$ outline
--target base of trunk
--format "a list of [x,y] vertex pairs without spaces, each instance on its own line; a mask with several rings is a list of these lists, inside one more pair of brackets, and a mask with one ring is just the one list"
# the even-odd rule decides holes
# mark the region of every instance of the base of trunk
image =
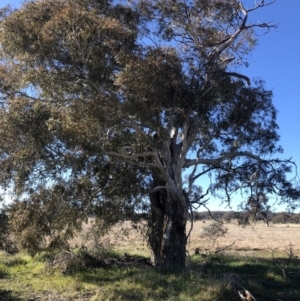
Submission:
[[186,261],[186,244],[187,240],[186,233],[187,211],[187,207],[183,208],[179,206],[180,202],[178,201],[171,202],[170,199],[165,199],[169,197],[166,192],[155,192],[150,196],[151,204],[151,214],[149,222],[149,242],[152,252],[152,257],[151,259],[154,266],[166,268],[184,268]]

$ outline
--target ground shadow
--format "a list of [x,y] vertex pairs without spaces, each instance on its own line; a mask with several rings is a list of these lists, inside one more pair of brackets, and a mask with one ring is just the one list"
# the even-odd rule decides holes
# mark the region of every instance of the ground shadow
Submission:
[[23,300],[13,294],[13,292],[8,290],[1,290],[0,288],[0,301],[23,301]]
[[[287,266],[286,271],[286,278],[280,266],[285,266],[282,264],[279,266],[274,264],[274,263],[271,259],[261,258],[245,258],[226,256],[214,256],[204,261],[193,264],[193,269],[202,268],[204,274],[208,275],[213,273],[221,279],[223,275],[228,274],[236,275],[242,285],[251,291],[257,300],[271,301],[276,300],[295,301],[300,299],[300,285],[299,264],[291,265]],[[287,259],[285,258],[277,258],[277,262],[286,263]]]
[[[237,291],[227,285],[224,279],[224,274],[232,274],[236,275],[242,285],[246,288],[259,300],[270,301],[278,300],[293,301],[300,300],[300,279],[284,279],[281,271],[268,260],[263,258],[242,258],[226,256],[213,256],[204,260],[194,257],[184,271],[168,270],[161,270],[149,267],[147,269],[135,266],[118,266],[114,265],[105,269],[101,269],[91,274],[87,271],[80,280],[96,283],[107,283],[111,281],[117,282],[114,286],[110,288],[109,300],[117,299],[128,300],[145,300],[150,294],[153,299],[167,300],[169,298],[173,300],[181,300],[183,295],[188,299],[198,297],[199,301],[202,295],[201,290],[204,291],[215,285],[215,289],[210,293],[214,294],[214,300],[238,300]],[[122,282],[122,278],[126,279],[126,285]],[[189,285],[194,282],[198,285]]]

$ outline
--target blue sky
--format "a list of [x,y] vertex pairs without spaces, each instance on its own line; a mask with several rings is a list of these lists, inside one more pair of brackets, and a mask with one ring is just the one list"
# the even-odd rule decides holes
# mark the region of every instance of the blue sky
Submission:
[[[260,37],[256,48],[249,57],[250,66],[242,72],[250,78],[259,77],[266,81],[266,86],[274,92],[274,104],[278,111],[278,115],[279,133],[281,137],[281,144],[284,150],[283,158],[288,158],[292,157],[300,169],[300,15],[300,0],[277,0],[271,5],[253,12],[251,18],[254,21],[273,21],[278,27],[267,34]],[[16,0],[0,0],[0,7],[9,3],[14,7],[18,7],[22,1]],[[255,0],[243,0],[245,7],[248,8],[255,6]],[[218,207],[218,201],[211,205],[212,210],[223,207]],[[232,208],[235,209],[235,203]]]
[[[260,77],[266,81],[266,86],[274,92],[274,104],[278,111],[278,123],[280,128],[279,132],[281,136],[281,144],[285,150],[284,157],[291,157],[300,165],[300,77],[299,73],[300,67],[300,1],[298,0],[278,0],[273,4],[263,9],[257,11],[253,13],[254,19],[261,21],[272,21],[279,26],[264,36],[260,37],[258,45],[250,57],[250,67],[244,72],[251,77]],[[245,6],[254,1],[247,0]]]
[[[250,77],[260,77],[266,81],[266,86],[273,91],[274,95],[273,102],[278,111],[278,117],[279,133],[281,137],[280,143],[284,150],[283,158],[292,158],[300,169],[300,72],[300,20],[299,16],[300,12],[300,0],[278,0],[271,5],[265,8],[253,12],[252,20],[265,21],[271,21],[279,27],[272,30],[266,35],[259,38],[259,42],[256,48],[250,56],[250,67],[244,71]],[[244,0],[245,6],[250,7],[255,2],[252,0]]]
[[[267,22],[271,21],[279,27],[271,30],[268,34],[259,37],[258,44],[249,57],[250,66],[242,72],[250,78],[260,77],[266,81],[266,87],[272,90],[274,94],[273,102],[278,111],[277,121],[279,126],[280,144],[284,150],[281,158],[292,158],[296,163],[300,172],[300,0],[277,0],[271,5],[257,10],[252,13],[250,20],[254,21]],[[243,0],[245,7],[250,9],[255,4],[255,0]],[[215,201],[209,206],[212,210],[224,208]],[[278,206],[276,203],[274,207],[278,210],[284,210],[286,206]],[[233,209],[235,209],[239,198],[238,196],[236,202],[233,202]]]

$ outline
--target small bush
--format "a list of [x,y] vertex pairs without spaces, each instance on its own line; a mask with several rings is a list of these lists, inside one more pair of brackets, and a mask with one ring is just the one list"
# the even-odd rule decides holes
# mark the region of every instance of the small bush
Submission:
[[228,231],[228,229],[224,226],[223,222],[214,222],[208,226],[203,228],[203,233],[202,231],[201,237],[207,239],[208,241],[208,248],[209,252],[212,250],[218,251],[218,240],[223,237],[225,237],[225,236]]

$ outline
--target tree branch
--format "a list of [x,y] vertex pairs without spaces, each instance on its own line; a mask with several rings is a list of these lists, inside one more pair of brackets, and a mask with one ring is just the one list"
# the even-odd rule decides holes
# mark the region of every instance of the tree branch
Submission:
[[147,140],[149,140],[148,134],[147,136],[139,127],[136,123],[132,122],[133,123],[126,123],[115,125],[108,129],[107,134],[107,139],[110,140],[113,130],[114,130],[119,127],[123,127],[132,128],[136,130],[141,136]]
[[158,186],[150,190],[150,193],[153,193],[157,191],[165,189],[167,190],[170,188],[167,186]]
[[125,160],[130,160],[137,159],[143,157],[151,157],[155,158],[155,152],[148,152],[140,153],[136,153],[129,155],[124,154],[113,151],[106,151],[104,154],[109,156],[121,158]]
[[261,162],[266,162],[266,160],[261,159],[259,156],[255,155],[250,152],[246,152],[240,151],[242,152],[235,152],[226,154],[218,158],[214,159],[200,159],[200,158],[192,160],[186,160],[186,162],[183,167],[185,167],[184,168],[193,166],[197,164],[203,164],[215,166],[218,166],[225,160],[243,156],[251,158]]
[[222,75],[231,76],[245,80],[250,87],[251,82],[250,80],[247,76],[234,72],[223,72]]

